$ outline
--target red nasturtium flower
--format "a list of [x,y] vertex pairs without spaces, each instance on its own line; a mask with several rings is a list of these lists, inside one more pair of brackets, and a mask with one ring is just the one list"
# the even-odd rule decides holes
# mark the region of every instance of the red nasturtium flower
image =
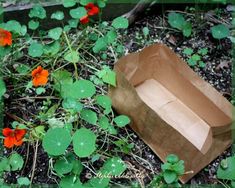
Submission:
[[89,16],[91,16],[95,15],[99,13],[99,8],[92,3],[88,3],[85,7],[87,11]]
[[15,146],[19,146],[22,145],[23,141],[23,138],[26,133],[26,130],[24,129],[18,129],[16,128],[15,130],[8,128],[4,128],[2,131],[3,136],[5,136],[4,141],[4,146],[8,148],[12,148],[15,144]]
[[37,87],[41,85],[46,85],[46,84],[48,81],[48,75],[49,75],[48,71],[44,69],[40,66],[37,67],[37,68],[33,70],[31,74],[33,79],[33,84],[36,88]]
[[85,17],[84,15],[81,19],[80,17],[80,22],[83,24],[87,24],[89,22],[89,18],[87,14]]
[[3,46],[10,45],[8,46],[12,45],[12,34],[8,31],[1,28],[0,29],[0,46]]

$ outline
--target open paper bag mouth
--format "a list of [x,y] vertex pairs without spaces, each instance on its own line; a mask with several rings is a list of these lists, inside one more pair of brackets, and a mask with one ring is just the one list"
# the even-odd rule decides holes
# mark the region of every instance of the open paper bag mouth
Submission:
[[[117,88],[112,88],[110,92],[114,107],[119,112],[130,116],[132,120],[131,126],[144,141],[163,159],[167,152],[173,152],[182,156],[184,155],[181,148],[190,150],[185,152],[185,156],[191,150],[200,153],[202,156],[207,154],[214,146],[214,137],[230,133],[232,118],[232,105],[219,93],[211,86],[195,74],[174,52],[164,45],[158,44],[146,48],[138,53],[130,54],[120,59],[115,66],[115,70],[117,73]],[[221,146],[220,150],[224,150],[230,143],[226,142],[225,146]],[[155,149],[155,145],[160,148]],[[172,144],[174,147],[167,145]]]

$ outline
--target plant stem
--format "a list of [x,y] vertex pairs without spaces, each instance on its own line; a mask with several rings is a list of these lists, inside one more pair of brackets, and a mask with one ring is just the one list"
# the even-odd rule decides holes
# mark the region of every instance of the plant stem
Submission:
[[30,188],[32,187],[32,184],[34,176],[36,166],[37,156],[38,148],[38,144],[39,140],[37,140],[36,143],[36,147],[34,155],[33,165],[32,170],[31,178],[30,183],[31,181],[30,185]]
[[[66,33],[64,32],[63,32],[65,39],[71,53],[73,52],[71,45]],[[76,63],[73,62],[75,71],[75,77],[77,81],[79,77],[78,74],[78,69]]]

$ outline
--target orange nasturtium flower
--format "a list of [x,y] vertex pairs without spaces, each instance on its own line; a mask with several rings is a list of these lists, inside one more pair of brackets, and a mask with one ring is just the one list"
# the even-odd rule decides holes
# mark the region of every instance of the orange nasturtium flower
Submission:
[[99,8],[92,3],[88,3],[85,7],[88,12],[89,17],[90,16],[97,15],[99,12]]
[[18,129],[16,128],[15,130],[8,128],[4,128],[2,131],[3,136],[5,136],[4,141],[4,146],[8,148],[12,148],[15,144],[15,146],[19,146],[22,145],[23,141],[23,138],[26,133],[26,130],[24,129]]
[[88,15],[83,16],[81,19],[80,17],[80,22],[83,24],[87,24],[89,22],[89,18]]
[[49,75],[48,71],[44,69],[40,66],[37,67],[37,68],[33,70],[31,74],[33,79],[33,84],[36,88],[37,87],[41,85],[46,85],[46,84],[48,81],[48,75]]
[[8,31],[1,28],[0,29],[0,46],[3,46],[10,45],[8,46],[12,45],[12,34]]

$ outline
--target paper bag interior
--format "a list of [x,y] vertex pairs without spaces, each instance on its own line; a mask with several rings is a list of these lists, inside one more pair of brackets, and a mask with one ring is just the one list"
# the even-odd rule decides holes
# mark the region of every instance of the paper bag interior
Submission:
[[232,120],[211,101],[207,99],[209,98],[196,87],[183,75],[178,72],[172,65],[171,58],[167,59],[167,62],[164,58],[164,53],[157,52],[148,56],[141,56],[141,52],[138,58],[138,65],[135,67],[130,65],[125,67],[126,71],[130,73],[125,75],[126,77],[135,89],[140,98],[153,110],[169,125],[175,129],[198,149],[202,153],[206,153],[212,144],[212,133],[211,127],[217,127],[224,126],[226,122],[230,123]]
[[171,92],[162,85],[157,80],[153,79],[148,79],[141,84],[136,87],[136,90],[141,99],[150,107],[165,121],[179,132],[193,144],[199,150],[203,153],[207,151],[203,151],[203,147],[207,140],[211,140],[211,134],[209,134],[210,126],[204,121],[194,112]]

